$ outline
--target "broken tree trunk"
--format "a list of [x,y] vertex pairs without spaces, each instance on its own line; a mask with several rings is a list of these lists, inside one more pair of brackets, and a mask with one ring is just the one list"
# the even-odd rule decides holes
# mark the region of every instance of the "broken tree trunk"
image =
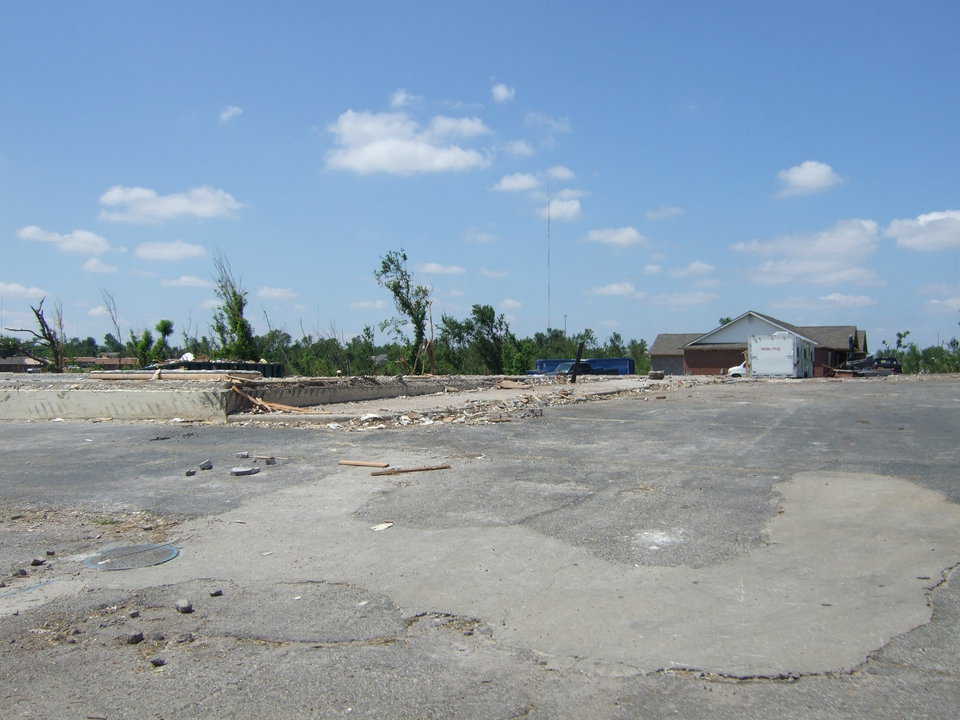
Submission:
[[54,372],[60,373],[64,372],[65,363],[63,343],[62,316],[62,311],[59,306],[55,307],[57,328],[52,328],[46,320],[43,309],[44,296],[36,307],[30,305],[40,329],[39,333],[31,329],[25,329],[5,328],[12,332],[18,332],[29,333],[45,345],[51,357],[47,358],[33,353],[26,349],[22,350],[25,355],[44,364],[49,369]]

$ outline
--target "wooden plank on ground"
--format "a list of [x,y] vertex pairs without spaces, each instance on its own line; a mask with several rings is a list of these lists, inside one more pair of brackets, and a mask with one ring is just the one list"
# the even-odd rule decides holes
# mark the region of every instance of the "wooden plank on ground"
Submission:
[[376,476],[393,475],[406,473],[432,471],[446,469],[450,469],[451,465],[445,464],[444,465],[416,467],[412,468],[396,468],[372,472],[370,476]]
[[367,461],[340,460],[338,464],[346,466],[370,467],[379,468],[388,468],[390,464],[388,463]]

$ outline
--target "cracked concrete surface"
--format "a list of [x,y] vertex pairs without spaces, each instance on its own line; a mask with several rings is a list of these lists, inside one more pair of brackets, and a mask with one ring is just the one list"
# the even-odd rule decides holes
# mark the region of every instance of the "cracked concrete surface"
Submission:
[[[61,505],[131,504],[153,510],[193,485],[163,468],[187,454],[218,455],[217,468],[236,449],[268,446],[292,459],[247,480],[225,480],[213,474],[196,487],[196,516],[171,530],[183,554],[165,565],[119,573],[85,571],[67,551],[81,555],[97,543],[36,528],[38,548],[46,536],[60,543],[53,570],[9,583],[0,598],[0,664],[12,670],[0,682],[0,703],[11,718],[91,712],[113,717],[420,717],[951,718],[960,699],[959,590],[951,580],[960,557],[960,488],[956,484],[959,383],[869,384],[758,384],[702,388],[658,406],[626,400],[564,408],[536,423],[353,436],[260,428],[209,428],[162,448],[133,426],[115,426],[98,452],[113,458],[149,453],[150,463],[140,473],[105,471],[93,480],[86,456],[27,466],[20,434],[39,433],[42,445],[69,448],[74,428],[7,425],[1,441],[21,477],[0,474],[0,494],[10,502],[42,502],[46,484]],[[347,456],[407,465],[451,462],[453,470],[388,478],[333,464]],[[24,560],[25,533],[0,523],[0,559],[6,565]],[[140,628],[148,638],[140,646],[118,646],[115,635]],[[133,687],[155,715],[136,714],[128,698]],[[185,594],[195,602],[195,613],[178,615],[171,604]],[[54,581],[34,591],[2,596],[42,577]],[[146,661],[159,652],[168,663],[157,670]],[[369,529],[383,520],[395,524],[381,533]],[[224,597],[208,597],[210,587],[223,587]]]

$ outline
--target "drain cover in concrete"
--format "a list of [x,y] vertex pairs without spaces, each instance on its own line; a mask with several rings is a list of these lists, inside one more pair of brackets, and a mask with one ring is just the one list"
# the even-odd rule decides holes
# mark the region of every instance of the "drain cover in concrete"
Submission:
[[104,550],[88,558],[84,562],[88,567],[99,570],[126,570],[146,567],[164,563],[176,557],[180,553],[177,548],[168,544],[140,544],[115,547]]

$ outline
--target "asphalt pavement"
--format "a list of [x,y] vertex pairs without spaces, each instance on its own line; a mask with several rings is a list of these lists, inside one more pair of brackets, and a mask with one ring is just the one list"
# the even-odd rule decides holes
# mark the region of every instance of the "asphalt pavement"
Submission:
[[[960,596],[952,573],[960,561],[960,450],[960,380],[749,382],[678,389],[661,400],[632,398],[547,408],[542,417],[475,427],[449,424],[364,432],[234,425],[62,422],[0,423],[0,568],[27,572],[3,578],[0,605],[0,704],[4,718],[559,718],[954,718],[960,701]],[[173,543],[180,556],[162,565],[112,572],[93,570],[83,562],[103,547],[147,541]],[[383,476],[336,464],[341,458],[389,462],[393,468],[449,464],[448,470]],[[279,458],[253,476],[232,477],[240,451]],[[209,457],[214,469],[183,474]],[[194,611],[177,612],[177,599],[190,599]]]

